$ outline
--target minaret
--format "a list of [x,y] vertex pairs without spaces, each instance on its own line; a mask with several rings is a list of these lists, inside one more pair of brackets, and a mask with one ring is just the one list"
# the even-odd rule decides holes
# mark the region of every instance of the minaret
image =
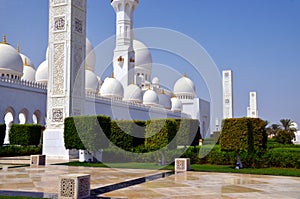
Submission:
[[222,72],[223,92],[223,119],[230,118],[234,117],[233,116],[233,75],[231,70],[225,70],[223,71]]
[[48,158],[69,158],[69,152],[65,149],[63,132],[64,126],[64,119],[69,116],[80,115],[84,113],[85,87],[85,72],[84,68],[85,62],[86,24],[86,0],[49,0],[49,36],[48,40],[49,54],[48,59],[49,69],[47,101],[47,112],[46,129],[43,135],[43,154],[47,155]]
[[250,92],[249,95],[249,107],[247,109],[247,117],[254,118],[258,118],[258,114],[257,101],[257,93],[255,92]]
[[133,17],[135,9],[140,1],[136,0],[111,0],[111,4],[114,9],[116,13],[116,46],[114,52],[113,66],[113,70],[115,75],[115,78],[121,82],[125,89],[134,79],[135,54],[133,48]]

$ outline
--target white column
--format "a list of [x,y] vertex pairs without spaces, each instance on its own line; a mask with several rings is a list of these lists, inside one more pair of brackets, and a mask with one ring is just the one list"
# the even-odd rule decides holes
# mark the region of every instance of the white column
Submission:
[[84,106],[85,94],[84,90],[85,86],[85,76],[84,72],[85,58],[86,26],[86,0],[49,0],[49,36],[48,40],[49,54],[48,60],[49,64],[48,91],[47,96],[47,115],[46,128],[43,139],[43,154],[47,155],[47,158],[69,158],[68,150],[65,149],[63,136],[64,120],[66,117],[74,115],[81,115],[84,111]]

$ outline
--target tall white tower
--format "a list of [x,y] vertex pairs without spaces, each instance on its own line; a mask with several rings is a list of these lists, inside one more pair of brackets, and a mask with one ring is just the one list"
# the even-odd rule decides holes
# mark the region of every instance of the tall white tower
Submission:
[[85,62],[86,23],[86,0],[49,0],[49,35],[48,42],[49,52],[48,56],[49,66],[48,89],[47,98],[47,114],[46,129],[43,135],[43,154],[44,154],[51,158],[69,158],[69,151],[65,149],[63,135],[64,123],[64,119],[69,116],[82,114],[84,110],[85,90],[85,72],[84,68]]
[[133,82],[134,78],[135,54],[133,48],[133,17],[135,9],[140,1],[137,0],[111,0],[111,4],[114,9],[116,13],[116,46],[114,51],[113,68],[115,78],[119,80],[122,84],[124,89]]
[[249,95],[249,107],[247,107],[247,117],[254,118],[258,118],[258,114],[257,101],[257,93],[255,92],[250,92]]
[[222,74],[223,92],[223,117],[224,119],[233,117],[233,74],[231,70],[224,70],[223,72],[222,70]]

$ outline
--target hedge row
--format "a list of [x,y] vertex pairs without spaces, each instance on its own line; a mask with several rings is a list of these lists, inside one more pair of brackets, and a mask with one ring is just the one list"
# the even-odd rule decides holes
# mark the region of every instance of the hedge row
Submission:
[[96,150],[102,148],[106,148],[109,146],[115,146],[127,151],[132,151],[139,150],[144,152],[149,151],[154,151],[163,148],[174,149],[178,146],[184,146],[197,145],[201,136],[200,133],[199,124],[198,120],[188,119],[157,119],[145,121],[127,121],[125,120],[111,121],[109,117],[105,116],[80,116],[78,117],[69,117],[65,119],[64,134],[65,147],[68,149],[73,149]]
[[6,125],[4,124],[0,124],[0,146],[2,146],[4,142],[6,130]]
[[9,140],[11,145],[21,145],[23,146],[36,145],[36,146],[40,144],[42,131],[43,126],[36,124],[12,124],[9,134]]
[[4,147],[0,147],[0,157],[4,157],[19,156],[25,156],[37,154],[42,154],[42,146],[2,146]]
[[267,134],[265,128],[266,122],[258,118],[232,118],[228,119],[225,119],[223,125],[222,131],[221,133],[219,142],[222,150],[226,151],[245,152],[252,153],[266,150],[267,146]]
[[112,121],[111,124],[111,134],[110,139],[111,145],[114,145],[127,151],[132,151],[132,149],[139,146],[144,144],[145,136],[145,132],[146,122],[144,121]]
[[[262,155],[257,153],[253,153],[241,152],[240,156],[243,163],[245,167],[262,168],[272,167],[293,168],[300,168],[300,149],[296,148],[287,149],[285,148],[277,148],[268,150]],[[230,165],[235,166],[236,162],[236,156],[235,152],[221,151],[219,145],[216,145],[205,157],[199,158],[201,146],[192,146],[185,149],[166,150],[166,162],[169,164],[173,162],[175,158],[182,157],[186,158],[190,158],[192,164],[203,164],[226,165]],[[110,148],[104,149],[103,156],[103,163],[111,163],[118,162],[116,163],[127,162],[158,162],[161,157],[159,151],[150,153],[134,153],[125,151],[118,148]],[[202,146],[202,149],[206,146]]]
[[108,138],[110,137],[111,129],[111,122],[110,117],[104,116],[80,116],[76,117],[69,117],[65,119],[64,124],[64,137],[65,147],[68,149],[82,149],[92,151],[96,151],[100,149],[106,148],[109,146],[109,142]]

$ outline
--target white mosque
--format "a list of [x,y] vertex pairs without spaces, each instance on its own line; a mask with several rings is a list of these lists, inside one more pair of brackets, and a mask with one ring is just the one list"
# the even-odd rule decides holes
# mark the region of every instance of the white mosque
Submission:
[[[116,47],[114,52],[113,73],[110,77],[100,77],[95,71],[97,57],[93,46],[84,33],[85,43],[85,61],[84,80],[85,93],[83,103],[77,106],[84,106],[77,110],[75,104],[71,115],[96,115],[100,114],[107,115],[115,119],[123,119],[146,120],[152,118],[191,118],[200,120],[201,134],[208,132],[210,121],[210,103],[197,97],[195,84],[185,73],[176,82],[172,90],[161,87],[159,77],[152,77],[152,58],[150,50],[140,41],[134,40],[131,31],[122,31],[132,29],[134,11],[139,0],[115,0],[111,2],[116,14]],[[54,62],[69,56],[63,55],[56,59],[53,45],[49,38],[49,44],[44,61],[36,68],[28,56],[23,54],[19,47],[16,48],[10,45],[8,40],[4,34],[3,40],[0,44],[0,123],[6,123],[9,127],[10,123],[38,123],[44,125],[49,129],[53,129],[56,124],[60,125],[66,116],[64,112],[66,104],[60,96],[60,87],[66,85],[59,82],[59,76],[54,75],[56,68]],[[66,158],[62,135],[56,137],[54,133],[45,133],[44,138],[43,154],[55,157]],[[55,21],[54,33],[63,31],[64,22],[61,17],[59,27]],[[84,26],[83,22],[76,23],[75,31],[82,32],[82,27],[77,28],[77,24]],[[48,9],[56,9],[55,2],[50,1]],[[49,25],[52,20],[57,18],[49,17]],[[7,134],[4,143],[9,143]],[[52,110],[48,110],[50,102]],[[55,96],[54,88],[58,91]]]

